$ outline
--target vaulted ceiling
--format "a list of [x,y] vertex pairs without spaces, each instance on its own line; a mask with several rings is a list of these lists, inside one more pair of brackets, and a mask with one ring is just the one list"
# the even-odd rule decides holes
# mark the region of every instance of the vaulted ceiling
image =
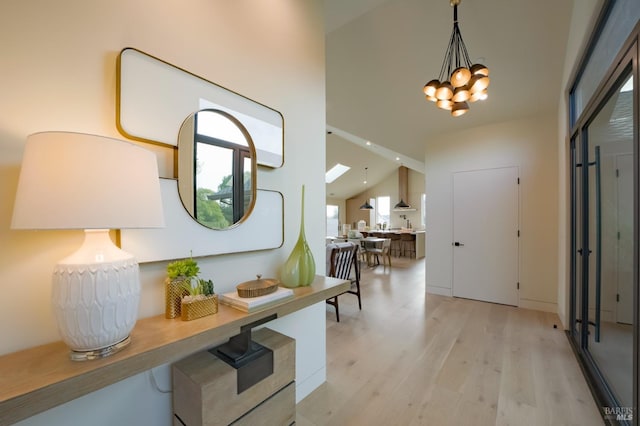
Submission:
[[[473,62],[482,62],[490,68],[489,99],[471,104],[468,114],[455,118],[424,99],[422,86],[430,80],[438,77],[452,28],[453,9],[447,0],[325,0],[327,125],[334,133],[327,135],[327,169],[340,157],[353,169],[333,184],[327,185],[327,193],[345,199],[362,191],[364,167],[369,167],[369,185],[383,178],[400,165],[395,155],[423,163],[426,145],[432,135],[520,118],[552,113],[557,110],[563,88],[561,80],[573,0],[462,0],[458,8],[460,30]],[[385,151],[392,150],[394,154],[376,155],[359,146],[354,154],[352,139],[369,142]]]

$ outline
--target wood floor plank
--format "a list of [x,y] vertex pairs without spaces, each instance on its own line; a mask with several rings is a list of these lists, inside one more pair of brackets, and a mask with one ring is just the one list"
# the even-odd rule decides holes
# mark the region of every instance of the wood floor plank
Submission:
[[475,425],[603,425],[602,420],[563,331],[552,326],[559,323],[557,315],[482,302],[425,294],[424,260],[394,259],[392,267],[363,268],[362,277],[363,309],[359,311],[356,298],[350,295],[340,296],[341,323],[336,322],[334,308],[327,306],[327,381],[297,405],[299,425]]

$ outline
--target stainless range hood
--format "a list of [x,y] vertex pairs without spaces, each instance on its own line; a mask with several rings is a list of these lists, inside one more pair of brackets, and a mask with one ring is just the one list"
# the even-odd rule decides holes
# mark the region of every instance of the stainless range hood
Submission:
[[398,171],[399,181],[399,191],[400,201],[394,205],[393,212],[401,211],[417,211],[408,204],[403,200],[408,200],[408,168],[404,166],[401,166]]

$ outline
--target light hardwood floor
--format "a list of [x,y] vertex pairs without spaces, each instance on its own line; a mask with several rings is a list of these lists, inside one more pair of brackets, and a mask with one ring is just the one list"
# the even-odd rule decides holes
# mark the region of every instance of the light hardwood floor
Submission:
[[602,420],[556,315],[483,302],[425,294],[424,261],[392,258],[393,268],[362,268],[363,311],[358,310],[356,296],[340,295],[341,323],[336,323],[333,307],[327,306],[327,381],[297,405],[297,426],[317,425],[518,425],[603,425]]

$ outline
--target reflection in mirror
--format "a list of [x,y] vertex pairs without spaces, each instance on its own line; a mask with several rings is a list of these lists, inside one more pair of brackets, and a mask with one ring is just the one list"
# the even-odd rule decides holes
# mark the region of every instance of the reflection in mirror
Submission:
[[246,129],[235,117],[221,110],[208,109],[196,112],[186,119],[180,129],[178,137],[178,185],[180,197],[184,206],[191,216],[202,225],[214,229],[226,229],[243,221],[250,213],[255,202],[255,192],[256,158],[254,145]]

